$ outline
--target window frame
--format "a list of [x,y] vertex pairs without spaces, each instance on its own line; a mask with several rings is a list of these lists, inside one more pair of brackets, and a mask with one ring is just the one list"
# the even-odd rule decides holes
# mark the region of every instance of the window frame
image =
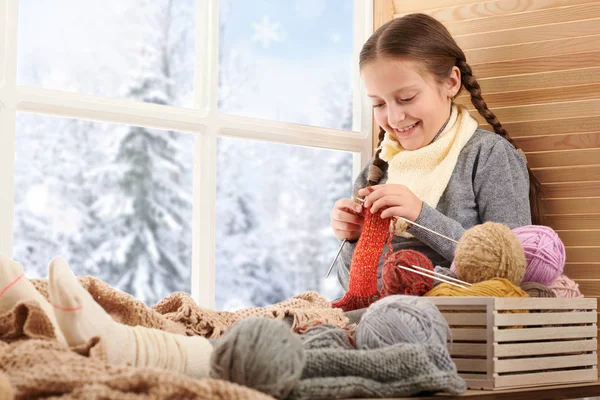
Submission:
[[362,165],[372,156],[372,111],[370,103],[361,87],[358,66],[358,56],[362,45],[373,31],[373,5],[371,0],[353,0],[354,11],[353,26],[353,124],[354,132],[223,114],[217,111],[218,59],[219,43],[218,0],[197,0],[195,16],[195,47],[194,100],[193,109],[144,103],[125,99],[112,98],[17,85],[18,0],[0,1],[0,21],[5,21],[4,30],[0,29],[0,193],[0,253],[12,255],[13,247],[16,114],[22,112],[154,128],[190,133],[194,136],[192,262],[192,297],[200,306],[213,308],[215,300],[215,265],[216,159],[218,137],[230,137],[353,152],[353,178],[358,174]]

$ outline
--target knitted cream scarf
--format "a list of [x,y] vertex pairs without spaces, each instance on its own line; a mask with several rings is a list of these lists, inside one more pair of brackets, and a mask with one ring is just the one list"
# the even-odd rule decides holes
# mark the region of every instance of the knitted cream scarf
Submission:
[[[478,126],[477,121],[472,117],[464,106],[452,105],[451,114],[446,126],[434,142],[422,148],[410,151],[403,149],[399,143],[393,139],[386,133],[381,145],[380,158],[389,164],[387,183],[405,185],[419,198],[433,208],[436,207],[449,181],[457,162],[459,154],[476,130]],[[400,219],[396,225],[396,235],[406,237],[413,237],[405,232],[407,225]]]

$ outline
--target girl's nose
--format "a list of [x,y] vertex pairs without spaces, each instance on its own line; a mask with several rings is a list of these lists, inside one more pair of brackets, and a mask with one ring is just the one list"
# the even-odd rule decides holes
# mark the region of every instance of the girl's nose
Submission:
[[405,119],[405,114],[402,107],[398,105],[394,105],[389,107],[388,112],[388,124],[392,127],[396,128],[400,127],[400,125]]

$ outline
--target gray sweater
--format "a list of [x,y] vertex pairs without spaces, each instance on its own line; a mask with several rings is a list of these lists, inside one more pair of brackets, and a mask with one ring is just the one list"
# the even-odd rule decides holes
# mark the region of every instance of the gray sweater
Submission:
[[[531,224],[529,197],[529,180],[525,160],[508,141],[496,134],[482,129],[478,129],[462,150],[448,184],[435,209],[424,203],[421,213],[415,222],[458,241],[466,229],[488,221],[502,223],[512,228]],[[426,255],[434,265],[448,267],[454,258],[455,243],[412,225],[407,231],[415,237],[410,239],[394,236],[392,243],[393,251],[404,249],[414,249]],[[356,243],[346,242],[336,263],[338,279],[344,289],[348,288],[350,265]],[[368,166],[373,163],[371,158],[354,183],[354,192],[367,185]],[[381,286],[381,273],[383,265],[383,257],[388,250],[387,244],[379,261],[378,280]],[[387,182],[387,171],[379,182]]]

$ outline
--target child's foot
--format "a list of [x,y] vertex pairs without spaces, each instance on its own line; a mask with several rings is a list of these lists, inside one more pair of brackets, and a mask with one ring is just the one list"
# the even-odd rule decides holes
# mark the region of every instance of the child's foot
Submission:
[[114,365],[133,363],[135,359],[135,340],[131,331],[124,325],[118,323],[98,304],[94,300],[90,293],[82,287],[64,259],[57,256],[50,262],[48,275],[49,287],[49,295],[58,324],[69,346],[76,346],[84,344],[94,337],[99,337],[106,353],[108,363]]
[[151,367],[184,373],[197,378],[207,377],[209,372],[210,358],[213,346],[204,337],[189,337],[165,332],[155,329],[138,326],[134,327],[121,324],[113,320],[105,311],[80,284],[64,260],[56,257],[49,265],[49,286],[50,298],[60,327],[69,345],[74,346],[86,343],[93,337],[100,337],[109,364],[116,365],[129,364],[140,367]]
[[51,306],[48,302],[35,288],[25,275],[21,264],[4,256],[0,255],[0,313],[4,313],[10,311],[19,301],[34,300],[38,302],[53,325],[56,337],[60,342],[66,344],[66,341],[60,330]]

